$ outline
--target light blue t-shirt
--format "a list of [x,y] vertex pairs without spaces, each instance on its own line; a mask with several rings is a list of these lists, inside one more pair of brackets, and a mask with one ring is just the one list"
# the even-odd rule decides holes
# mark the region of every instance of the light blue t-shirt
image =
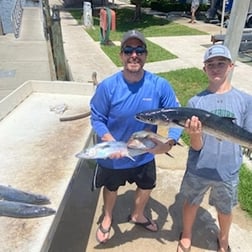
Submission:
[[[203,137],[203,147],[200,151],[196,151],[190,148],[187,164],[187,171],[204,178],[220,181],[226,181],[232,179],[237,178],[240,167],[242,163],[242,151],[239,145],[226,141],[221,141],[212,136],[204,134]],[[221,94],[212,93],[206,90],[190,99],[187,106],[202,109],[224,117],[230,117],[235,118],[235,122],[240,126],[248,131],[252,132],[252,96],[245,93],[234,88],[233,88],[228,92]]]
[[[135,119],[135,115],[140,112],[153,109],[169,107],[178,107],[179,103],[176,98],[174,91],[169,83],[165,79],[158,76],[147,71],[145,71],[142,79],[138,82],[133,84],[127,83],[123,76],[123,72],[121,71],[107,78],[99,84],[95,93],[90,102],[91,112],[91,122],[93,129],[98,134],[98,142],[102,136],[107,133],[111,133],[114,138],[118,141],[127,142],[132,134],[134,132],[146,129],[156,132],[157,128],[155,125],[146,124]],[[116,159],[96,160],[100,165],[107,168],[118,169],[133,168],[145,164],[153,159],[153,154],[149,153],[134,157],[136,161],[133,161],[128,158]],[[181,134],[181,130],[173,128],[169,130],[169,137],[177,141]]]

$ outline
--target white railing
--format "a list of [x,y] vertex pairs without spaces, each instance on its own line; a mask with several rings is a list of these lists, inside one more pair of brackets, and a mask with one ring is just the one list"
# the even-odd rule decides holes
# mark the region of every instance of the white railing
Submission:
[[13,25],[13,29],[15,37],[18,38],[19,36],[20,30],[22,19],[23,9],[22,4],[22,0],[16,0],[16,2],[13,8],[11,16],[11,20]]

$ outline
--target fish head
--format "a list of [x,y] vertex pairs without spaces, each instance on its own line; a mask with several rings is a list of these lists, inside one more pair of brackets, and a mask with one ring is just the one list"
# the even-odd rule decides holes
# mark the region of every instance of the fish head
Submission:
[[97,152],[96,148],[90,148],[86,149],[76,154],[77,159],[78,158],[91,159],[92,159],[96,157],[97,153]]
[[162,110],[154,110],[150,111],[146,111],[138,113],[135,116],[136,120],[149,124],[156,125],[162,125],[166,126],[170,124],[171,122],[171,120],[162,113]]

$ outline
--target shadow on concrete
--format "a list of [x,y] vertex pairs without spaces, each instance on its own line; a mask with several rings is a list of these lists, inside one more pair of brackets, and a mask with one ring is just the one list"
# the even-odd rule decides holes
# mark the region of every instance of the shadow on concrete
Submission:
[[[155,239],[162,243],[160,236],[160,232],[143,232],[143,228],[139,226],[128,223],[128,217],[132,211],[135,192],[134,190],[128,190],[123,194],[118,196],[115,208],[114,209],[113,220],[112,227],[114,231],[114,235],[111,238],[108,243],[104,244],[99,244],[94,248],[99,249],[106,249],[116,247],[128,242],[132,242],[140,238],[146,238]],[[161,230],[167,220],[168,214],[167,207],[151,197],[146,207],[145,215],[149,217],[153,218],[152,214],[154,211],[157,216],[156,222]],[[129,228],[127,228],[123,231],[118,225],[126,223]],[[97,221],[97,223],[101,223],[103,216],[102,212]]]
[[[201,206],[198,210],[196,218],[193,229],[192,245],[199,248],[211,250],[217,250],[217,237],[219,230],[216,221],[208,211]],[[178,240],[183,226],[182,221],[182,209],[184,200],[182,195],[178,193],[175,197],[175,201],[169,208],[169,213],[173,223],[171,229],[167,234],[168,240],[171,241]]]
[[[128,216],[131,211],[131,207],[134,196],[134,190],[130,190],[121,195],[119,194],[114,212],[114,217],[112,226],[113,230],[113,233],[109,242],[105,244],[99,244],[93,248],[103,250],[120,246],[124,244],[138,239],[145,238],[155,239],[159,242],[164,244],[168,241],[178,241],[179,235],[182,229],[182,213],[183,199],[180,194],[176,194],[174,203],[167,208],[166,206],[151,197],[146,208],[146,216],[151,217],[154,212],[157,216],[156,222],[158,223],[160,230],[157,232],[144,232],[141,227],[127,223]],[[201,207],[200,206],[194,226],[192,245],[196,247],[208,250],[217,250],[217,239],[218,227],[215,220],[208,211]],[[172,222],[170,231],[165,226],[170,218]],[[103,214],[102,212],[97,221],[97,224],[102,221]]]

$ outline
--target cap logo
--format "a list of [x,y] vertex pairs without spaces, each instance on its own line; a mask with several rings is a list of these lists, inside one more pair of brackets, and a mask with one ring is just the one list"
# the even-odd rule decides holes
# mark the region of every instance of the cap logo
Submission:
[[134,30],[132,30],[132,35],[136,35],[136,31]]
[[217,55],[215,54],[220,55],[225,55],[225,51],[224,48],[216,47],[212,48],[210,48],[209,51],[209,56],[213,55]]

